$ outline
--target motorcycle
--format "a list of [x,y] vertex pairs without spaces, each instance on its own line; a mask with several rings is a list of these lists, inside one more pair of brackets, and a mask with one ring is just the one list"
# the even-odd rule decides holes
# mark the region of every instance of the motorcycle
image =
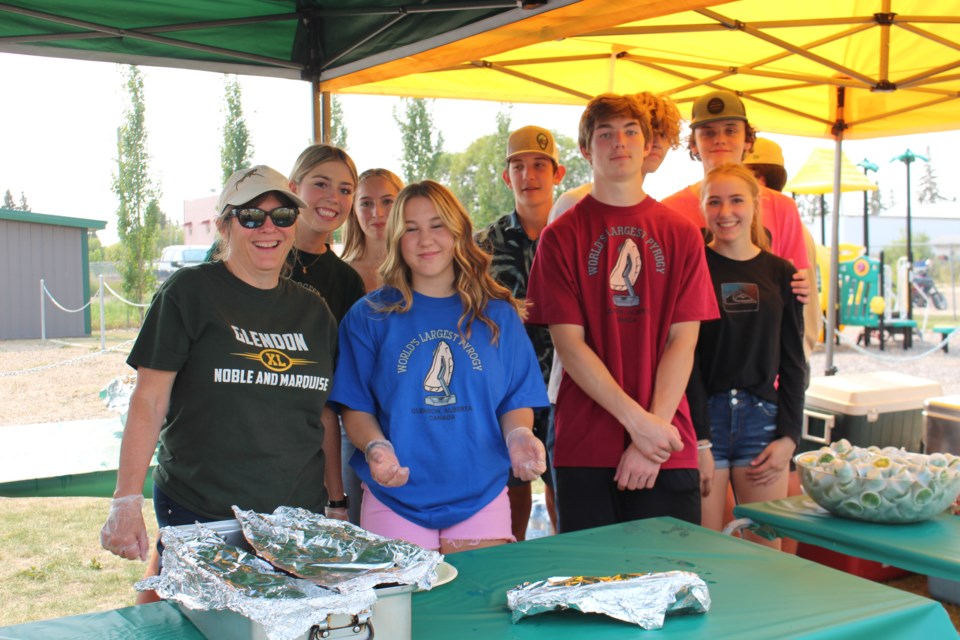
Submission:
[[948,306],[946,298],[938,290],[932,277],[929,276],[927,260],[916,263],[910,277],[911,285],[911,297],[913,307],[925,308],[929,299],[937,310],[946,310]]

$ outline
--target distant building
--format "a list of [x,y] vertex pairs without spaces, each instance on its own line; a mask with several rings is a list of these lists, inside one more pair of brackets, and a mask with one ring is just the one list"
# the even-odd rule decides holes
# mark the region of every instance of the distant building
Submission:
[[[42,326],[45,325],[46,337],[73,337],[91,334],[90,307],[83,308],[91,298],[90,282],[88,230],[103,230],[107,223],[102,221],[0,209],[0,237],[5,248],[0,253],[0,294],[4,309],[0,316],[0,339],[33,339],[42,337]],[[85,309],[73,313],[59,310],[46,294],[41,294],[41,279],[48,293],[65,309]]]
[[216,229],[215,224],[217,196],[213,196],[183,201],[183,218],[184,244],[192,245],[196,244],[211,245],[216,237]]

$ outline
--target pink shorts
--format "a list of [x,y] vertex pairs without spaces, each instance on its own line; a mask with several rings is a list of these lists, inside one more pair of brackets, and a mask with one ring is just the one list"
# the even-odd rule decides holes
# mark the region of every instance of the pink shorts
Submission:
[[430,529],[419,526],[396,513],[376,498],[364,482],[360,521],[362,528],[382,536],[404,540],[428,549],[439,550],[442,540],[465,540],[469,541],[492,540],[505,540],[515,542],[511,529],[511,511],[506,486],[497,497],[478,512],[466,520],[444,529]]

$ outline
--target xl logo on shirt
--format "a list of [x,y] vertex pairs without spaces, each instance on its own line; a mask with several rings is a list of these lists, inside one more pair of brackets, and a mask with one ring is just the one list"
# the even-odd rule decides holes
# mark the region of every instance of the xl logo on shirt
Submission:
[[284,372],[297,365],[312,364],[313,362],[305,359],[293,358],[282,352],[274,349],[265,349],[257,353],[241,353],[233,354],[245,358],[259,362],[266,368],[271,371],[279,373]]
[[744,312],[756,312],[759,307],[759,292],[758,285],[754,283],[721,283],[721,300],[724,311],[729,313]]

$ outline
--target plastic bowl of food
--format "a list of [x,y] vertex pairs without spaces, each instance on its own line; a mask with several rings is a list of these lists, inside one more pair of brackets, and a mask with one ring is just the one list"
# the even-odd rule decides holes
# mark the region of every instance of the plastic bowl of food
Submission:
[[938,453],[927,455],[912,453],[890,447],[882,449],[875,447],[863,448],[851,446],[847,441],[842,440],[820,450],[797,454],[794,459],[804,492],[819,505],[836,516],[864,521],[895,524],[919,522],[937,516],[957,501],[960,490],[960,457]]

